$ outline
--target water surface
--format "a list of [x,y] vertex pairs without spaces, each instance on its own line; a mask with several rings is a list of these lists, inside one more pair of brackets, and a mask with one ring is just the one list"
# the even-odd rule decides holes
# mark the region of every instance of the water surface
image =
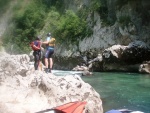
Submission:
[[[106,72],[104,73],[94,72],[93,76],[83,76],[82,79],[86,82],[90,84],[100,95],[103,103],[103,106],[104,112],[108,111],[112,109],[128,109],[137,111],[142,111],[146,113],[150,113],[150,75],[133,73],[118,73],[112,72],[114,73]],[[74,73],[71,71],[58,71],[54,73],[57,75],[64,75]]]
[[82,77],[84,81],[92,85],[96,91],[100,94],[103,104],[103,106],[104,112],[113,109],[129,109],[137,111],[142,111],[146,113],[150,113],[150,75],[146,75],[133,73],[97,73],[95,72],[93,76],[86,77]]

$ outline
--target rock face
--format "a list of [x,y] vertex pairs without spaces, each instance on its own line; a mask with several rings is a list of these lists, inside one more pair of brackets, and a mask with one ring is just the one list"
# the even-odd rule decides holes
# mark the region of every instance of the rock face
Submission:
[[87,101],[87,104],[85,108],[86,109],[86,113],[103,113],[102,104],[102,100],[101,102],[100,96],[89,84],[84,82],[80,77],[76,75],[56,76],[52,74],[47,74],[41,71],[33,71],[33,67],[29,65],[29,59],[28,55],[16,55],[0,54],[0,108],[0,112],[3,113],[32,113],[58,106],[69,102],[78,101]]
[[[63,44],[59,45],[55,52],[57,59],[58,57],[57,64],[59,64],[54,67],[56,68],[63,68],[63,63],[58,61],[60,61],[63,57],[63,61],[65,62],[65,60],[71,62],[75,59],[77,59],[79,55],[80,56],[85,55],[88,59],[89,60],[93,59],[98,55],[96,54],[102,53],[102,51],[114,45],[121,45],[128,46],[128,44],[136,40],[139,40],[145,42],[148,46],[150,43],[149,37],[150,35],[150,20],[149,22],[150,16],[150,1],[146,0],[142,0],[134,1],[127,0],[123,2],[121,2],[117,0],[107,0],[103,1],[98,1],[108,5],[105,6],[106,15],[107,14],[108,14],[106,18],[109,19],[107,20],[113,24],[105,26],[103,21],[104,19],[102,14],[96,11],[94,12],[90,12],[90,13],[87,18],[87,20],[90,26],[93,22],[93,26],[92,27],[93,33],[91,36],[87,37],[80,41],[79,42],[78,46],[73,44],[67,45]],[[77,2],[65,0],[65,5],[67,2],[66,8],[68,8],[74,10],[75,12],[83,6],[90,7],[90,5],[94,1],[86,0],[81,0],[75,1]],[[79,63],[74,63],[70,66],[72,66],[71,69],[80,63],[78,62]],[[64,67],[69,69],[69,67],[65,66]],[[70,61],[71,58],[75,58],[71,60]],[[61,67],[57,66],[61,65]]]
[[[144,43],[140,41],[136,41],[131,43],[127,46],[119,45],[115,45],[111,47],[104,50],[101,55],[103,57],[100,57],[100,55],[94,58],[98,60],[93,60],[90,62],[89,63],[95,62],[99,62],[99,64],[101,65],[97,66],[97,70],[99,67],[99,71],[122,71],[137,72],[141,72],[143,71],[141,70],[145,70],[145,72],[149,72],[144,69],[145,68],[139,68],[142,66],[140,66],[143,62],[144,61],[149,61],[150,59],[150,48]],[[145,66],[145,64],[143,64],[143,66],[148,68],[145,69],[149,70],[148,67],[149,66]],[[94,63],[93,66],[95,65]],[[146,64],[148,65],[150,64]],[[140,69],[141,71],[139,71]]]

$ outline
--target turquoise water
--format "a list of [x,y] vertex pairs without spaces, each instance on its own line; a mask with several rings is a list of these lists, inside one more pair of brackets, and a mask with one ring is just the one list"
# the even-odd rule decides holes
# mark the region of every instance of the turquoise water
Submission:
[[82,77],[84,81],[88,83],[92,86],[93,86],[96,91],[100,94],[103,104],[103,106],[104,112],[113,109],[128,109],[138,111],[142,111],[146,113],[150,113],[150,75],[146,75],[133,73],[97,73],[95,72],[93,76],[83,77]]
[[[108,111],[112,109],[128,109],[138,111],[142,111],[145,113],[150,113],[150,75],[133,73],[111,73],[107,72],[103,73],[94,72],[93,76],[83,76],[82,79],[86,82],[90,84],[100,95],[103,103],[103,106],[104,112]],[[58,71],[54,74],[59,75],[64,75],[72,73],[71,71]]]

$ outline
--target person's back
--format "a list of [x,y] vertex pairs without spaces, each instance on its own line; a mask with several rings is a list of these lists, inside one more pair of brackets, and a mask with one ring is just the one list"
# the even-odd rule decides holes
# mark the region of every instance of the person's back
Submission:
[[56,42],[55,38],[51,37],[51,38],[48,43],[48,47],[50,48],[54,48],[55,46],[55,42]]

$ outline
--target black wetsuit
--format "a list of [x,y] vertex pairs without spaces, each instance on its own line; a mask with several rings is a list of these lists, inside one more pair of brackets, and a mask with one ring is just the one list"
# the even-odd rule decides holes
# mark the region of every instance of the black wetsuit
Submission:
[[[33,54],[34,56],[34,66],[35,70],[38,70],[38,68],[41,58],[41,50],[34,50]],[[38,41],[34,41],[34,45],[38,46],[39,42]]]

